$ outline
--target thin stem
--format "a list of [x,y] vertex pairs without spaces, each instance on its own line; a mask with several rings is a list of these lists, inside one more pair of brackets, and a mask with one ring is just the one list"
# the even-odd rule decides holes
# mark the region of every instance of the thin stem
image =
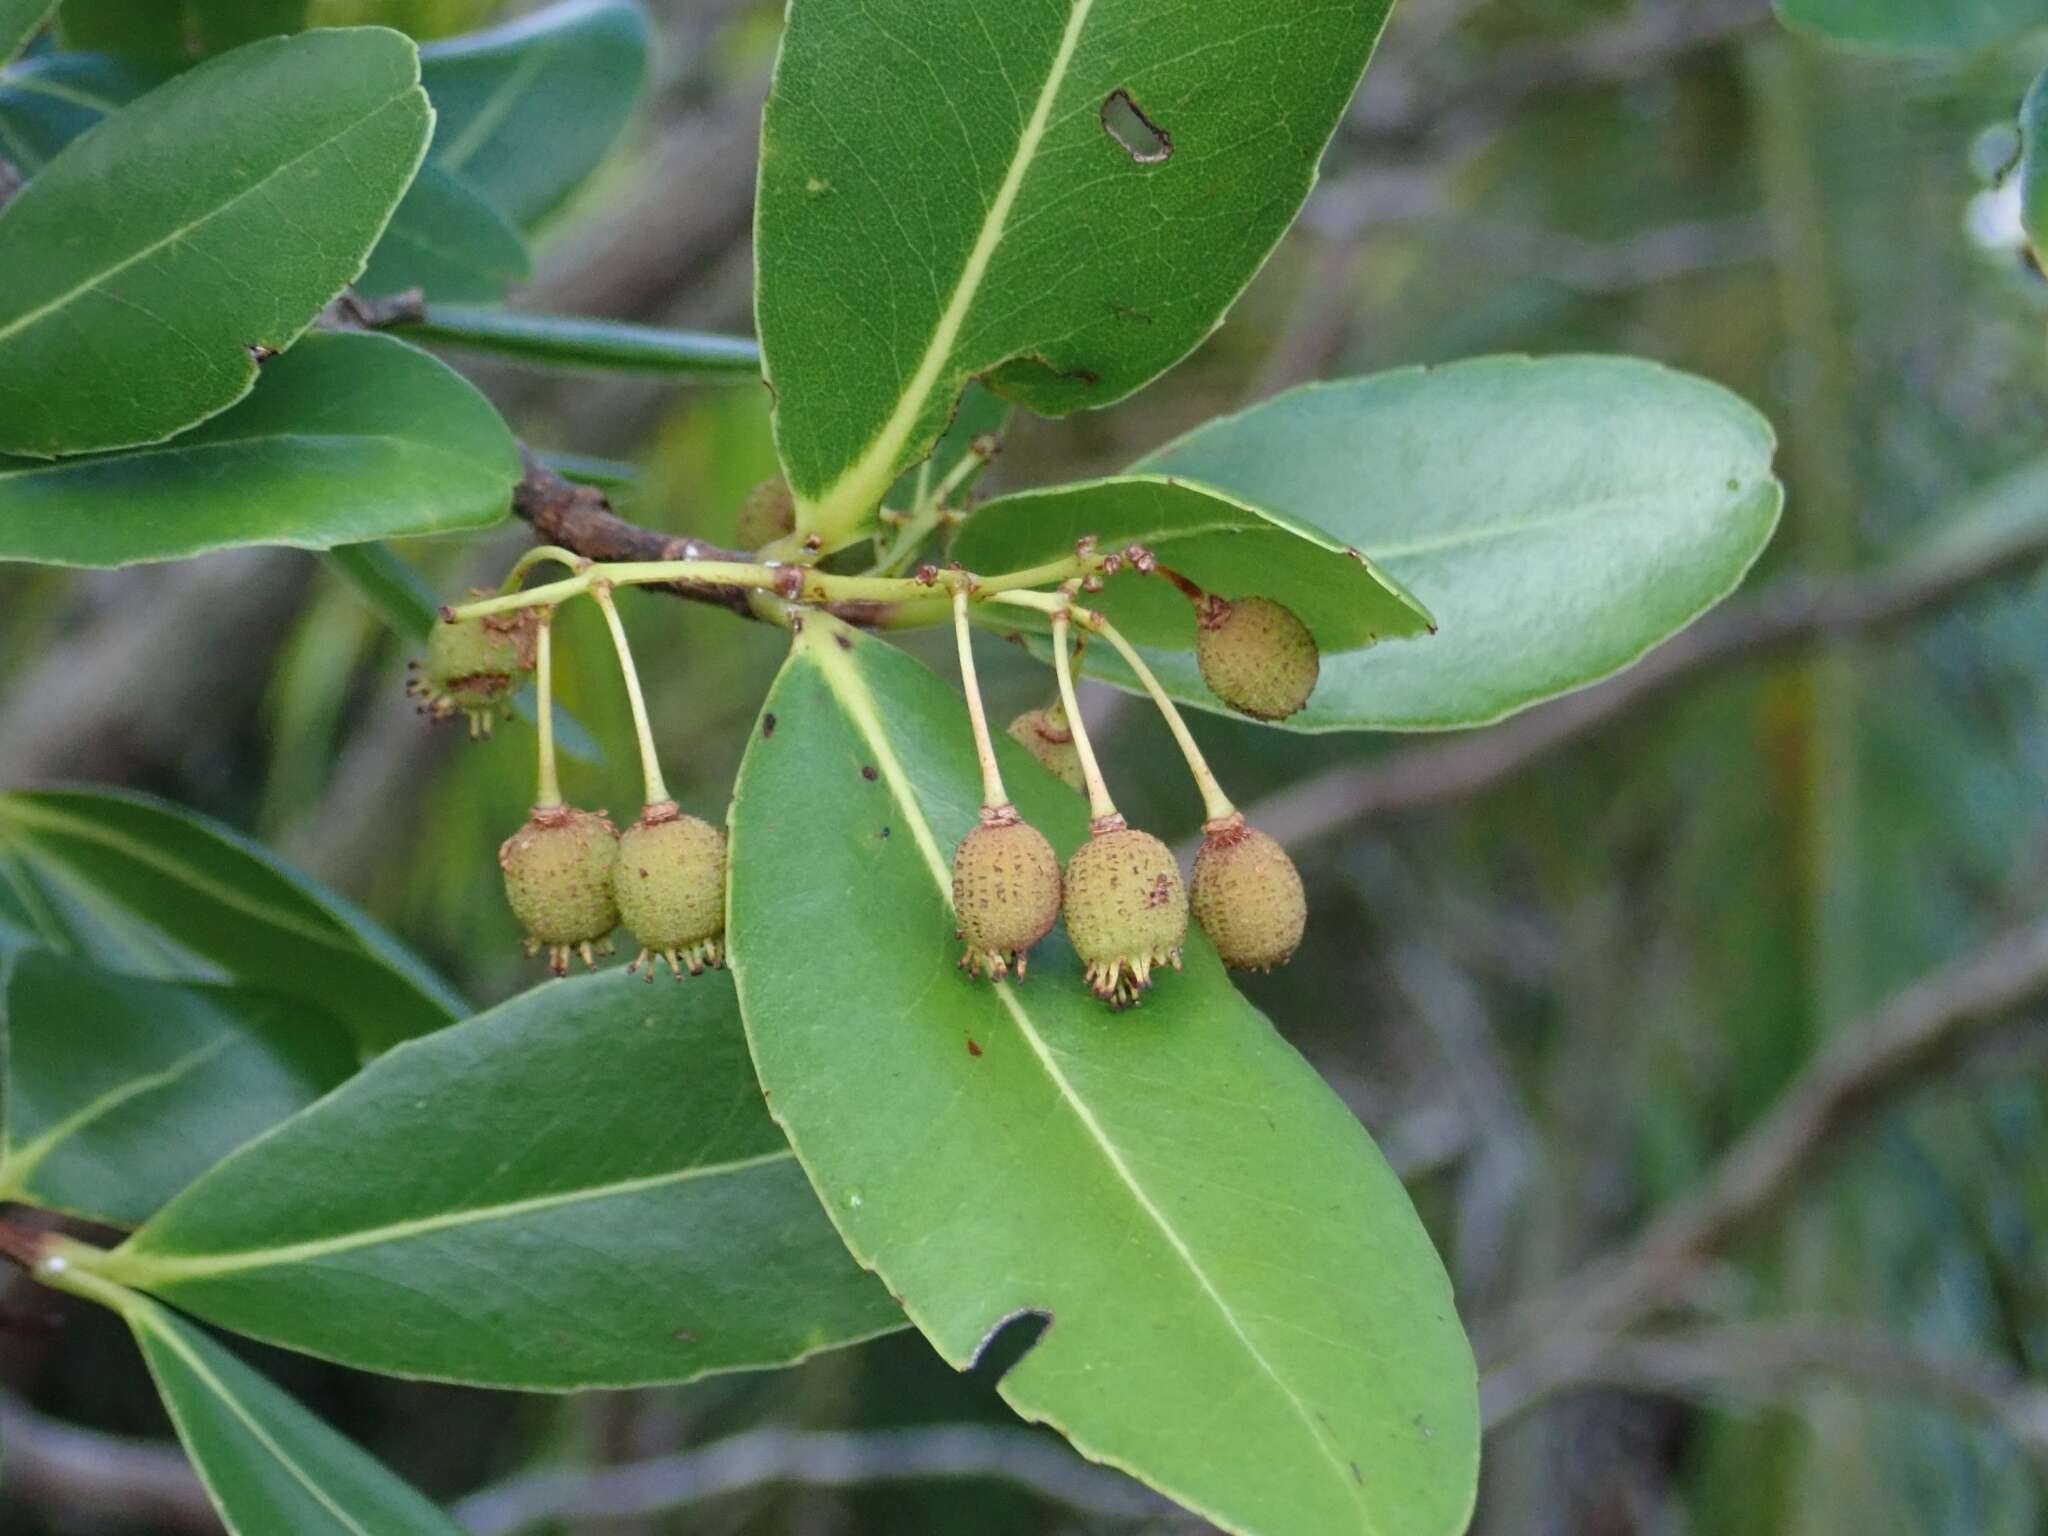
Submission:
[[590,595],[603,611],[616,648],[628,695],[641,757],[645,786],[645,804],[653,806],[670,800],[663,780],[640,682],[627,637],[608,584],[600,582],[590,588]]
[[1098,822],[1116,817],[1118,813],[1109,793],[1086,731],[1075,693],[1069,660],[1069,635],[1070,605],[1062,600],[1053,610],[1052,628],[1056,675],[1061,698],[1082,770],[1090,804],[1091,818]]
[[532,314],[500,309],[434,304],[418,319],[408,318],[390,327],[409,337],[524,358],[538,363],[679,376],[759,377],[761,365],[759,346],[750,338],[698,334],[605,320]]
[[1113,625],[1099,613],[1076,607],[1075,616],[1089,629],[1103,636],[1118,652],[1148,692],[1175,737],[1204,801],[1207,820],[1214,822],[1236,816],[1236,808],[1222,789],[1201,752],[1175,703],[1166,695],[1151,668]]
[[565,549],[552,545],[539,545],[525,552],[510,570],[501,585],[500,594],[516,592],[528,572],[541,563],[553,561],[574,572],[584,565],[582,558]]
[[553,713],[552,644],[552,627],[555,609],[543,609],[536,633],[536,722],[538,737],[538,774],[536,809],[552,809],[562,805],[557,768]]
[[1010,804],[1002,778],[988,727],[983,699],[979,688],[968,617],[970,591],[963,581],[954,589],[953,608],[962,684],[972,724],[984,789],[983,806],[985,811],[994,811]]

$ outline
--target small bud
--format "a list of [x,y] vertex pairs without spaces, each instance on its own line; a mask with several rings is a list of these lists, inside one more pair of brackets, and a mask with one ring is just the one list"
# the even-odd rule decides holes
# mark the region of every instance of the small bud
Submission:
[[1290,960],[1302,939],[1307,916],[1304,886],[1292,859],[1273,838],[1247,825],[1242,815],[1233,815],[1205,826],[1206,838],[1197,854],[1192,879],[1192,913],[1213,942],[1225,964],[1234,969],[1268,971]]
[[794,497],[784,477],[776,476],[762,482],[751,491],[743,504],[737,519],[735,540],[740,548],[751,551],[760,549],[791,533],[795,525]]
[[499,856],[509,903],[527,933],[526,950],[531,955],[545,947],[553,974],[565,975],[572,950],[580,953],[588,967],[595,969],[595,952],[610,953],[607,937],[619,920],[613,885],[619,845],[617,831],[604,815],[560,805],[535,809],[530,820],[502,844]]
[[1294,715],[1307,704],[1319,676],[1319,652],[1311,632],[1291,610],[1269,599],[1255,596],[1229,601],[1213,597],[1203,599],[1198,623],[1197,656],[1202,676],[1213,693],[1231,708],[1259,720],[1279,720]]
[[[424,711],[437,721],[466,715],[472,739],[490,734],[493,721],[503,715],[517,686],[533,670],[540,613],[536,607],[466,621],[437,620],[429,634],[427,658],[407,684],[407,691],[423,700]],[[471,594],[473,599],[487,595],[479,591]]]
[[1189,911],[1187,894],[1171,850],[1155,836],[1130,829],[1117,817],[1099,821],[1095,835],[1070,860],[1064,877],[1067,931],[1086,968],[1086,978],[1097,995],[1118,1009],[1132,1005],[1150,984],[1153,967],[1168,964],[1179,970]]
[[1061,903],[1061,873],[1057,855],[1043,835],[1021,818],[1012,805],[983,810],[981,823],[958,845],[953,866],[953,903],[958,924],[957,935],[967,945],[959,965],[977,978],[1003,979],[1013,966],[1020,981],[1026,975],[1029,950],[1049,933],[1058,920]]
[[629,973],[645,965],[649,982],[653,980],[657,959],[665,960],[678,980],[686,966],[692,976],[723,963],[727,851],[727,833],[699,818],[682,814],[672,800],[646,807],[640,819],[621,836],[614,884],[617,906],[624,924],[642,945]]
[[1048,707],[1027,711],[1015,718],[1007,728],[1009,736],[1056,776],[1078,792],[1084,790],[1085,782],[1078,749],[1062,704],[1056,702]]

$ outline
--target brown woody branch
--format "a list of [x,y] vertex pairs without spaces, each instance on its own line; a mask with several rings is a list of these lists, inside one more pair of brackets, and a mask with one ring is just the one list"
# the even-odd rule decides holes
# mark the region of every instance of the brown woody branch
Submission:
[[1486,1388],[1501,1412],[1520,1408],[1582,1373],[1591,1340],[1611,1339],[1677,1302],[1698,1272],[1794,1199],[1840,1137],[1906,1091],[1940,1072],[2022,1006],[2048,994],[2048,921],[2010,932],[1905,990],[1816,1059],[1767,1116],[1732,1147],[1693,1196],[1669,1208],[1640,1237],[1576,1272],[1479,1341],[1482,1357],[1495,1365]]

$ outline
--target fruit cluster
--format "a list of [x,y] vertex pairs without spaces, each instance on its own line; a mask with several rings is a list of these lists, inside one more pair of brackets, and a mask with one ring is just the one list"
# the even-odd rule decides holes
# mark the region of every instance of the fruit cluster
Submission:
[[[1231,968],[1269,970],[1292,957],[1307,923],[1304,884],[1284,849],[1248,824],[1222,792],[1177,710],[1140,655],[1104,617],[1075,603],[1121,565],[1170,578],[1196,605],[1196,655],[1205,683],[1230,707],[1262,721],[1284,718],[1305,708],[1320,671],[1316,641],[1297,615],[1271,598],[1210,596],[1136,547],[1091,565],[1052,594],[994,582],[986,593],[962,570],[949,573],[962,677],[983,778],[982,817],[955,850],[951,891],[964,971],[994,981],[1025,977],[1030,952],[1063,918],[1091,990],[1118,1010],[1136,1003],[1162,967],[1180,968],[1191,915]],[[531,955],[543,951],[557,976],[579,955],[592,969],[622,923],[640,945],[629,972],[665,963],[676,977],[723,964],[728,844],[726,831],[679,809],[663,784],[636,670],[611,594],[613,572],[544,546],[516,567],[503,595],[461,615],[445,610],[409,686],[435,718],[467,717],[473,735],[485,735],[529,673],[538,680],[539,784],[532,816],[499,849],[507,896]],[[553,595],[583,591],[604,610],[627,686],[647,784],[644,810],[623,833],[603,814],[565,804],[556,781],[550,695]],[[1075,701],[1070,630],[1112,645],[1160,709],[1180,746],[1206,805],[1205,836],[1187,882],[1166,843],[1127,824],[1108,794]],[[1004,789],[975,676],[968,615],[977,599],[1031,608],[1051,616],[1059,697],[1012,720],[1007,734],[1043,766],[1090,801],[1091,837],[1062,865],[1048,839],[1023,819]],[[756,491],[746,507],[747,537],[766,544],[793,527],[787,488],[774,481]],[[511,592],[536,557],[569,563],[580,575],[546,594]],[[927,590],[940,576],[928,567],[917,583]]]

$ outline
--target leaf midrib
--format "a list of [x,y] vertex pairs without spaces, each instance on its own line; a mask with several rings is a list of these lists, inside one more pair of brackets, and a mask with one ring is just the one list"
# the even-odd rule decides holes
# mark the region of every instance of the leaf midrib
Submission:
[[[307,160],[349,137],[419,89],[415,83],[394,94],[356,118],[344,128],[273,167],[261,177],[192,221],[181,225],[120,260],[86,277],[68,290],[0,326],[0,345],[99,287],[111,279],[205,227]],[[283,339],[269,336],[268,341]]]
[[153,1290],[176,1283],[312,1261],[365,1248],[393,1244],[442,1232],[636,1194],[725,1174],[741,1173],[794,1157],[787,1147],[758,1155],[484,1206],[448,1211],[299,1243],[190,1256],[152,1254],[147,1247],[148,1228],[109,1255],[101,1270],[109,1279]]
[[[1346,1462],[1315,1414],[1269,1361],[1164,1212],[1151,1199],[1104,1128],[1058,1066],[1010,984],[997,981],[992,988],[1053,1085],[1146,1217],[1155,1225],[1257,1366],[1283,1395],[1334,1472],[1336,1483],[1360,1510],[1369,1532],[1377,1530],[1363,1491],[1349,1476]],[[815,614],[796,644],[810,655],[829,687],[875,755],[879,771],[906,820],[942,898],[951,906],[950,869],[885,728],[871,693],[847,653],[825,639],[813,639],[813,630],[840,629],[837,621]]]

